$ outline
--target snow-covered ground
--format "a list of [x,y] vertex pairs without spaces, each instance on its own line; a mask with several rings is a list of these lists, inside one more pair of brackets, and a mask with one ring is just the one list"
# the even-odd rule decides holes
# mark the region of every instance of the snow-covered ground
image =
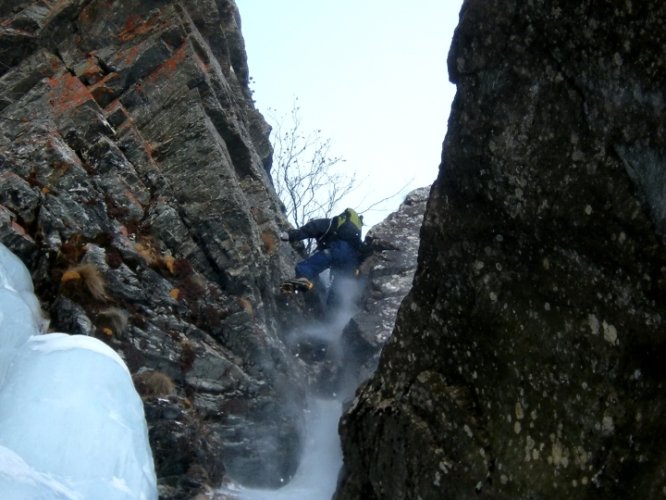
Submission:
[[129,371],[120,357],[103,342],[90,337],[60,333],[43,334],[44,324],[29,272],[20,260],[0,243],[0,497],[5,500],[48,499],[101,499],[157,499],[156,479],[142,402],[134,388]]

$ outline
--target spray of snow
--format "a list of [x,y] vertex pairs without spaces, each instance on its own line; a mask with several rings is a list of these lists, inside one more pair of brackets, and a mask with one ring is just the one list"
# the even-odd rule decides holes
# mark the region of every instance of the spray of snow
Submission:
[[[338,423],[341,416],[344,399],[354,392],[356,381],[344,377],[343,372],[341,377],[351,385],[338,387],[338,391],[325,398],[320,395],[312,395],[308,400],[308,407],[304,409],[305,425],[303,432],[305,439],[298,470],[292,479],[283,487],[275,490],[261,489],[248,489],[236,484],[226,485],[220,489],[221,493],[243,500],[320,500],[332,497],[335,491],[339,472],[342,465],[342,454],[338,431]],[[362,284],[354,278],[337,278],[335,285],[338,299],[333,309],[329,310],[325,321],[311,324],[302,331],[290,333],[292,340],[300,336],[301,340],[313,340],[326,344],[327,358],[338,366],[343,366],[341,338],[344,328],[356,311],[362,290]]]

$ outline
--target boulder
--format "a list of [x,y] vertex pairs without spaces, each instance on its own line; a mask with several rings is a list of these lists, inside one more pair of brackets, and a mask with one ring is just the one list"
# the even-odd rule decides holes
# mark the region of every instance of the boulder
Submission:
[[471,1],[464,2],[448,60],[450,77],[457,86],[439,173],[430,195],[421,234],[418,266],[412,291],[402,303],[395,327],[372,379],[357,396],[341,425],[345,465],[336,498],[494,498],[655,498],[662,495],[666,484],[664,369],[661,359],[666,351],[666,250],[664,234],[666,128],[663,121],[666,68],[662,37],[666,8],[660,1],[601,3]]

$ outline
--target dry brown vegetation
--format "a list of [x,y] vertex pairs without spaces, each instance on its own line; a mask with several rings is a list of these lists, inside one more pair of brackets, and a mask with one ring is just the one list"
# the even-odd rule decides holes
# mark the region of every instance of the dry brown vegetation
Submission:
[[86,263],[82,263],[70,267],[64,272],[60,280],[61,288],[65,291],[83,293],[88,292],[93,299],[100,302],[106,302],[109,298],[106,289],[106,283],[104,278],[100,271],[94,264]]
[[147,397],[164,397],[172,395],[175,393],[175,387],[171,378],[163,372],[149,370],[134,375],[133,380],[138,393],[142,396]]

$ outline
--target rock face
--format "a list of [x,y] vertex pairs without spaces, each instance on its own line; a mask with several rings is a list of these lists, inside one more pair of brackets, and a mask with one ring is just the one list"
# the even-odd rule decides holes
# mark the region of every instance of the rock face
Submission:
[[70,0],[48,2],[0,0],[0,239],[29,265],[44,309],[49,311],[54,329],[100,337],[124,357],[144,397],[162,498],[183,498],[229,477],[244,483],[267,486],[280,484],[295,471],[300,445],[300,411],[305,385],[302,366],[293,359],[278,335],[285,313],[274,297],[280,279],[290,275],[295,255],[277,236],[287,225],[271,185],[269,128],[252,104],[238,11],[232,0],[181,2],[166,0]]
[[376,368],[380,352],[391,334],[400,304],[411,288],[416,266],[419,243],[419,233],[423,218],[430,188],[424,186],[409,193],[398,209],[368,232],[365,240],[378,249],[362,264],[362,274],[367,280],[358,311],[347,324],[342,334],[343,366],[348,385],[353,390],[373,373]]
[[414,287],[401,306],[395,330],[383,352],[376,374],[360,393],[342,423],[345,469],[336,498],[507,498],[657,498],[666,487],[664,364],[666,349],[666,249],[664,241],[666,204],[665,56],[663,50],[666,7],[661,1],[617,2],[465,1],[449,57],[449,72],[458,89],[451,113],[439,176],[434,185],[425,216]]
[[[291,297],[289,301],[301,301],[303,310],[311,313],[292,323],[292,330],[282,335],[291,352],[306,363],[310,392],[315,397],[336,399],[345,403],[350,402],[358,385],[368,379],[375,370],[380,352],[391,334],[400,303],[410,290],[416,267],[420,229],[430,188],[424,186],[409,193],[401,205],[383,221],[370,229],[365,237],[366,253],[358,277],[337,282],[341,298],[326,306],[327,293],[312,293]],[[325,289],[327,284],[323,280],[314,288]]]

